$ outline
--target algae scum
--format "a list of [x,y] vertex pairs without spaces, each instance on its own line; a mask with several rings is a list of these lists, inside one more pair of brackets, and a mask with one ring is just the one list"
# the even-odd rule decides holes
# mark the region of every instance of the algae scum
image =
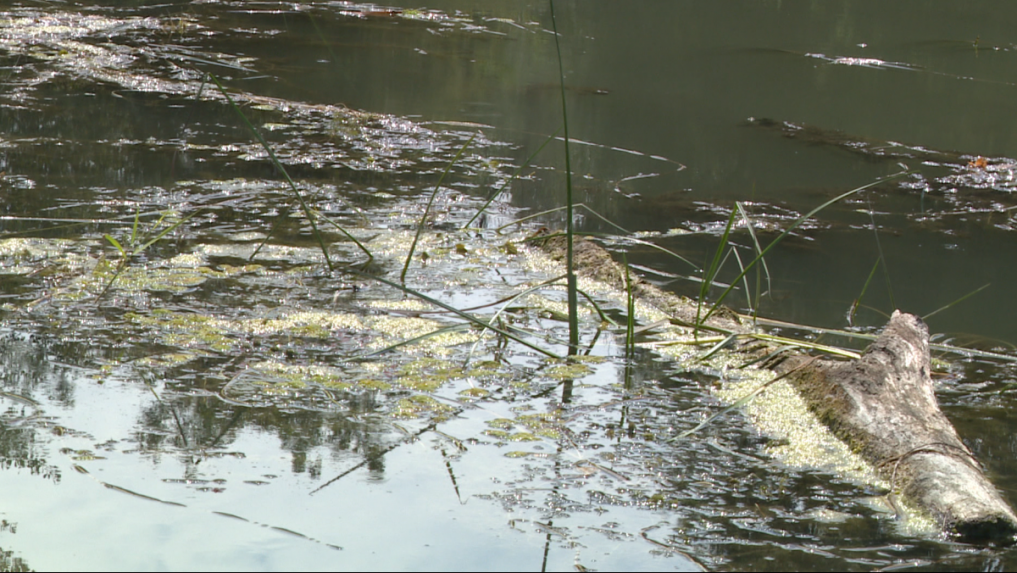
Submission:
[[[927,558],[942,546],[883,503],[884,487],[826,441],[795,451],[796,437],[779,433],[805,415],[775,386],[770,409],[749,414],[777,438],[769,442],[737,415],[725,416],[689,439],[671,440],[722,407],[712,391],[723,387],[725,400],[763,374],[733,368],[721,357],[702,363],[691,349],[622,357],[623,330],[583,306],[584,357],[569,361],[540,353],[366,277],[330,270],[294,193],[205,72],[224,77],[231,96],[265,138],[313,209],[331,261],[396,281],[430,192],[461,147],[471,142],[439,189],[405,283],[408,287],[496,323],[554,356],[565,352],[564,292],[557,286],[524,292],[563,271],[526,244],[525,228],[504,235],[491,230],[520,216],[508,203],[495,202],[478,228],[462,229],[490,193],[505,184],[527,153],[490,137],[480,124],[422,121],[304,100],[271,50],[290,25],[322,47],[321,26],[357,32],[395,21],[411,36],[505,42],[509,30],[544,33],[535,23],[448,11],[383,9],[376,6],[192,3],[183,10],[93,7],[76,13],[23,8],[0,13],[1,80],[0,187],[4,195],[0,249],[0,302],[4,318],[0,354],[0,568],[274,569],[705,568],[870,568]],[[617,321],[626,303],[620,294],[591,283],[582,285]],[[664,341],[689,334],[672,328],[653,335]],[[662,318],[640,305],[640,322]],[[371,262],[350,236],[372,251]]]

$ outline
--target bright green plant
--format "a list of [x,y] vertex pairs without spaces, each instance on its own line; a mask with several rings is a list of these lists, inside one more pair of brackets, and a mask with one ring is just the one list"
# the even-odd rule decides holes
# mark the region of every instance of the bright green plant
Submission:
[[130,234],[122,241],[109,234],[104,235],[105,239],[119,252],[120,258],[112,276],[96,298],[97,303],[103,298],[130,263],[132,259],[141,254],[154,244],[198,214],[200,210],[193,212],[186,216],[164,226],[172,212],[164,212],[156,222],[151,225],[151,233],[141,236],[140,214],[136,212],[133,225]]

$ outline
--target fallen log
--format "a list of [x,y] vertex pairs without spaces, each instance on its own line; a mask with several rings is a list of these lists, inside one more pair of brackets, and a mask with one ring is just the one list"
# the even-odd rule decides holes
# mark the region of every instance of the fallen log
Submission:
[[[824,424],[868,462],[907,503],[936,520],[944,531],[967,543],[1012,542],[1017,538],[1017,516],[985,476],[979,464],[961,440],[953,426],[938,407],[930,375],[929,332],[919,317],[895,311],[887,327],[860,358],[846,362],[807,356],[799,352],[783,352],[768,365],[776,374],[789,380]],[[625,292],[626,273],[603,248],[585,239],[575,244],[576,271]],[[669,314],[675,323],[687,325],[696,319],[696,303],[688,298],[673,295],[633,276],[633,295]],[[736,313],[726,309],[710,318],[704,326],[708,329],[747,334],[753,330],[740,322]],[[735,351],[759,357],[772,355],[779,347],[756,340],[746,340],[735,345]],[[564,259],[564,238],[547,239],[542,248],[556,259]]]
[[885,329],[859,359],[846,362],[814,360],[796,365],[790,363],[780,366],[820,420],[867,461],[873,464],[897,492],[934,518],[944,530],[972,542],[1012,539],[1017,530],[1017,517],[985,476],[978,462],[961,440],[952,424],[939,409],[930,375],[929,331],[924,322],[917,316],[895,311]]

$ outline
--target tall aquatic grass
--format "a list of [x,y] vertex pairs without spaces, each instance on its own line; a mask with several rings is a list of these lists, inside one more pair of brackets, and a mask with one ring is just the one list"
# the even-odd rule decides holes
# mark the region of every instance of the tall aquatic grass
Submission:
[[872,208],[868,210],[877,249],[879,260],[882,264],[883,274],[885,283],[892,307],[896,309],[897,307],[893,293],[892,282],[890,278],[888,266],[886,262],[874,216]]
[[847,322],[849,326],[853,325],[854,316],[857,311],[880,264],[882,260],[881,255],[874,264],[866,280],[858,297],[853,302],[849,310],[847,317]]
[[574,208],[569,142],[569,136],[564,71],[560,43],[560,37],[557,27],[553,0],[549,0],[550,12],[555,42],[559,74],[559,87],[562,109],[566,178],[566,239],[567,243],[566,260],[567,290],[568,323],[569,333],[569,355],[578,352],[579,342],[577,280],[574,268]]
[[[317,220],[317,213],[312,210],[304,196],[277,157],[273,149],[242,111],[219,80],[214,74],[208,73],[207,77],[213,81],[230,106],[237,114],[245,125],[266,151],[273,165],[285,179],[295,198],[312,228],[313,234],[320,248],[329,271],[335,270],[335,266],[332,261],[323,236],[318,227]],[[341,226],[335,225],[338,231],[344,235],[365,253],[369,259],[373,259],[371,252],[354,236]],[[276,222],[263,241],[255,251],[255,256],[271,237],[276,225],[285,216],[286,210],[277,217]]]
[[478,134],[474,133],[464,145],[459,150],[456,155],[449,163],[438,180],[418,224],[414,238],[411,244],[400,275],[400,282],[405,283],[405,278],[412,260],[417,245],[429,218],[431,209],[436,198],[440,190],[441,185],[454,165],[462,156],[465,151],[472,143]]
[[[833,205],[873,187],[904,176],[908,172],[901,172],[872,182],[841,194],[823,203],[797,219],[764,248],[757,255],[753,260],[748,263],[744,267],[706,312],[702,313],[697,310],[696,325],[698,330],[721,306],[728,295],[750,270],[764,258],[766,254],[780,243],[795,230],[805,222],[820,212]],[[727,247],[730,228],[735,216],[734,209],[714,258],[715,263],[720,260],[720,254]],[[703,293],[707,293],[711,285],[704,280],[699,306],[704,306]],[[708,272],[704,279],[710,278],[710,284],[716,276]]]
[[636,321],[635,316],[636,300],[633,288],[633,281],[631,275],[631,270],[627,260],[627,256],[623,254],[623,264],[625,271],[626,303],[626,323],[625,346],[625,357],[629,362],[635,357],[635,325]]
[[526,160],[516,168],[508,180],[503,183],[499,188],[494,191],[472,217],[463,227],[464,229],[468,228],[484,213],[497,197],[501,195],[516,179],[522,170],[526,168],[533,160],[538,155],[542,152],[546,145],[555,139],[557,135],[562,129],[560,126],[556,131],[549,136]]
[[[748,295],[748,284],[746,280],[745,284],[747,293],[748,306],[753,310],[753,317],[755,317],[760,304],[760,299],[763,293],[762,284],[763,275],[765,274],[767,287],[765,291],[769,292],[771,288],[771,275],[765,258],[760,258],[760,265],[756,267],[755,288],[756,295],[754,299]],[[742,202],[736,202],[736,206],[738,211],[745,223],[748,232],[752,241],[757,256],[763,251],[753,223]]]

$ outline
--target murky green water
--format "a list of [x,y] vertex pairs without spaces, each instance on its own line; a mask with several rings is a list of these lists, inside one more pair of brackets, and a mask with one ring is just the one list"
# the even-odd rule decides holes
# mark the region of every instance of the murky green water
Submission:
[[[516,246],[539,224],[560,225],[555,214],[501,236],[493,229],[563,201],[563,155],[558,143],[544,150],[472,231],[459,231],[481,204],[561,124],[557,66],[547,4],[447,2],[398,7],[324,2],[16,2],[0,10],[0,303],[4,317],[0,354],[0,569],[736,569],[740,570],[1011,569],[1014,550],[959,546],[900,524],[880,501],[884,491],[822,468],[788,466],[741,416],[729,415],[688,441],[667,441],[719,407],[711,392],[721,372],[708,366],[693,370],[647,350],[626,369],[617,335],[588,313],[583,337],[594,359],[572,366],[466,327],[373,357],[368,355],[454,322],[379,283],[328,269],[293,193],[206,73],[218,76],[315,208],[364,243],[377,257],[369,272],[396,278],[428,195],[460,148],[477,135],[443,184],[406,283],[460,309],[492,303],[550,277]],[[925,315],[990,282],[991,287],[928,320],[941,339],[1009,352],[1017,340],[1012,321],[1013,181],[1017,151],[1008,113],[1016,88],[1011,6],[992,3],[586,2],[558,4],[578,200],[700,265],[711,257],[733,202],[743,200],[764,240],[834,195],[909,167],[913,172],[824,212],[767,258],[772,281],[759,312],[783,320],[841,329],[882,249],[886,276],[877,272],[853,321],[862,331],[879,327],[893,305]],[[1015,500],[1013,368],[974,360],[958,363],[937,388],[945,410],[1008,499]],[[561,354],[560,292],[509,303],[500,323],[559,339],[530,338],[540,347]],[[698,292],[692,267],[623,241],[630,261],[676,292]],[[363,261],[361,249],[326,223],[330,260]],[[132,259],[101,297],[122,258],[105,234],[130,251],[186,217],[187,221]],[[583,216],[586,231],[615,232],[594,217]],[[742,225],[734,239],[749,256],[751,240]]]

